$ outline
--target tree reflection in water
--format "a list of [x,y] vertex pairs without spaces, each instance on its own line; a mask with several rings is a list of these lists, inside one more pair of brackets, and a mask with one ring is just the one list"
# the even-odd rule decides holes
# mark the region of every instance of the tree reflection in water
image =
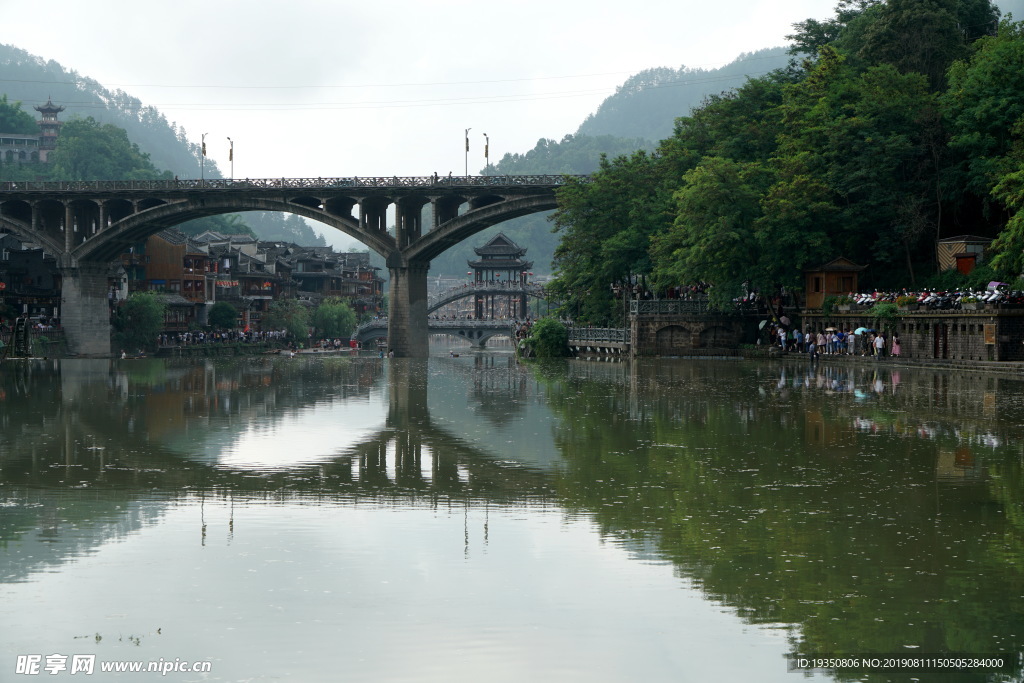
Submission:
[[[564,505],[597,518],[606,534],[630,543],[644,538],[710,597],[732,607],[753,623],[791,625],[794,653],[1020,652],[1024,643],[1024,476],[1019,444],[1024,442],[1022,383],[1006,379],[890,369],[728,363],[652,363],[639,363],[632,374],[601,368],[608,378],[583,378],[570,369],[548,380],[548,399],[562,422],[555,439],[569,466],[556,485]],[[928,680],[985,680],[960,674]]]

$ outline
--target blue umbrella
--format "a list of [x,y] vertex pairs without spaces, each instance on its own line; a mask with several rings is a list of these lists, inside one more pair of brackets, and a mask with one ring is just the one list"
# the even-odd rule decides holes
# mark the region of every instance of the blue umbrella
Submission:
[[857,335],[861,335],[867,332],[869,332],[868,328],[862,327],[860,327],[855,330],[854,334]]

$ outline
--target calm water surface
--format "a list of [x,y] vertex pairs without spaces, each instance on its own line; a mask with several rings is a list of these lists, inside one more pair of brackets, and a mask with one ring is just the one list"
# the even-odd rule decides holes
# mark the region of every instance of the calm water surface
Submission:
[[[18,655],[96,655],[96,662],[211,662],[208,673],[99,673],[90,680],[256,681],[797,681],[805,676],[787,671],[787,655],[890,653],[1022,653],[1024,644],[1024,383],[1010,379],[880,367],[665,360],[625,364],[570,362],[542,368],[519,366],[508,353],[464,353],[421,362],[360,357],[254,358],[212,362],[144,360],[4,363],[0,373],[0,680],[78,680],[82,674],[17,675]],[[814,673],[818,680],[1020,681],[1021,674],[848,674]]]

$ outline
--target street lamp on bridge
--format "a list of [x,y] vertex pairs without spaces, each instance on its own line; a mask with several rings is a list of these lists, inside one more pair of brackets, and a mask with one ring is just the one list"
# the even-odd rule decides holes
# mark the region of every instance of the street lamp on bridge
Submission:
[[230,145],[229,151],[230,173],[230,177],[232,181],[233,179],[233,142],[230,137],[226,137]]
[[201,181],[204,180],[204,172],[205,160],[207,152],[206,148],[205,137],[209,134],[204,132],[201,136]]
[[489,166],[489,137],[485,132],[483,135],[485,138],[484,157],[485,155],[485,171]]
[[468,177],[468,162],[469,142],[469,138],[468,134],[471,128],[465,128],[465,171],[464,175]]

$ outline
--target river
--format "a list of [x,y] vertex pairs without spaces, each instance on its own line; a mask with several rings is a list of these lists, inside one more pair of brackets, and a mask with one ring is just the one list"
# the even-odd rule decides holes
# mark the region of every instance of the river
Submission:
[[507,351],[466,352],[422,361],[341,356],[255,357],[209,361],[184,359],[7,361],[0,369],[0,680],[78,680],[153,680],[157,674],[101,672],[101,667],[158,665],[168,681],[761,681],[832,680],[1021,681],[1020,670],[929,673],[919,670],[791,671],[796,657],[999,655],[1017,663],[1024,638],[1024,382],[1009,377],[866,365],[664,359],[627,363],[569,362],[524,367]]

